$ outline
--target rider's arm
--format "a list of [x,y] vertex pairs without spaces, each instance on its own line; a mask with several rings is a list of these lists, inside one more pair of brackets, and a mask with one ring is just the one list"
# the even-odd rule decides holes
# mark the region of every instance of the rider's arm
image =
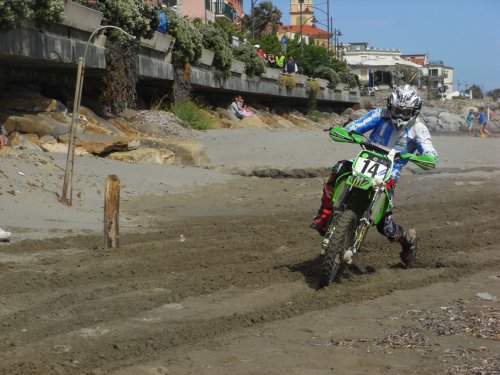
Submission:
[[416,137],[415,140],[417,144],[417,150],[420,155],[428,155],[433,157],[436,164],[438,161],[438,154],[434,147],[432,143],[431,138],[429,131],[425,125],[418,122],[415,125],[415,133]]
[[347,131],[356,133],[361,134],[365,133],[371,130],[377,126],[384,117],[385,115],[384,109],[377,108],[371,111],[364,116],[356,120],[351,122],[344,127]]

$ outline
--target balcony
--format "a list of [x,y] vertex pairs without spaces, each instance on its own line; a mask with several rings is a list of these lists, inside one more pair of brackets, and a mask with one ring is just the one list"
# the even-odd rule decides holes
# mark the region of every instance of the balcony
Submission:
[[238,18],[238,14],[237,10],[230,5],[219,1],[215,3],[214,12],[216,17],[222,17],[226,18],[229,22],[234,23],[236,23]]

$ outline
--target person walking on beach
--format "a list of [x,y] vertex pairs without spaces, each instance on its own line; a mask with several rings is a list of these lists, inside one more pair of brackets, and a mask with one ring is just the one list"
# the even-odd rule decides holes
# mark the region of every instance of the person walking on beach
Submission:
[[487,122],[486,116],[484,112],[484,107],[479,107],[478,110],[478,118],[479,126],[480,136],[484,138],[492,135],[491,134],[486,128],[487,124]]
[[469,136],[474,136],[474,126],[476,122],[477,118],[476,114],[475,114],[473,109],[470,109],[468,114],[466,116],[466,122],[468,129]]

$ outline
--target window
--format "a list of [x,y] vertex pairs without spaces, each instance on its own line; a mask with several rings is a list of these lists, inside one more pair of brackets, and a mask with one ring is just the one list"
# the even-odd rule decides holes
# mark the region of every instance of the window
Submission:
[[439,70],[437,69],[429,69],[429,74],[430,76],[437,77],[439,74]]

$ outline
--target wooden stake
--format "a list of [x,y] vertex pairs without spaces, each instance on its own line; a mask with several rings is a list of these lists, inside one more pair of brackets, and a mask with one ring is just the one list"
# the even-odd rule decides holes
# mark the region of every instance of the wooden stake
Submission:
[[115,175],[109,175],[106,180],[105,189],[104,221],[104,233],[105,239],[104,248],[119,248],[119,220],[118,222],[119,214],[120,188],[120,179]]

